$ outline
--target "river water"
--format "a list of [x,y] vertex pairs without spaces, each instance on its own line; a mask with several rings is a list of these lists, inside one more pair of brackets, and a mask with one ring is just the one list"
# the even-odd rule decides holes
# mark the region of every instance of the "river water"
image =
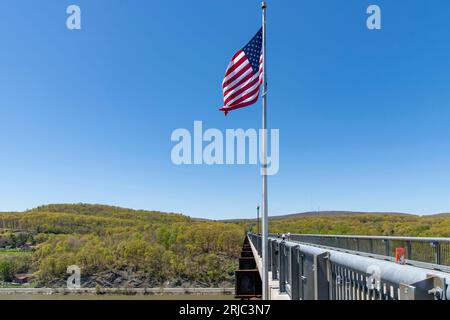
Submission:
[[79,295],[70,295],[56,294],[50,295],[28,294],[15,294],[11,295],[0,295],[0,300],[234,300],[234,295],[162,295]]

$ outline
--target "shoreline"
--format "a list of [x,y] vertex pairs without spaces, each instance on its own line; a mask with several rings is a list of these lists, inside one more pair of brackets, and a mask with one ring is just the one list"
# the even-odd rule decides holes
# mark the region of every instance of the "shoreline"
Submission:
[[164,295],[235,295],[235,288],[81,288],[77,289],[59,288],[0,288],[0,295],[99,295],[97,296],[106,295]]

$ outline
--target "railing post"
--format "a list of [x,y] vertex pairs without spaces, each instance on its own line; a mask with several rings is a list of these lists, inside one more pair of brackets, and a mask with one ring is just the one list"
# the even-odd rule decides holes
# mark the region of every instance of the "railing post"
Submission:
[[435,263],[439,265],[441,264],[441,252],[440,247],[441,247],[439,242],[437,241],[433,242],[431,243],[433,244],[431,244],[434,249],[435,252],[434,253]]
[[442,264],[442,258],[441,251],[442,247],[440,242],[438,242],[438,246],[437,250],[438,248],[437,253],[438,253],[437,260],[437,264],[440,265]]
[[262,242],[262,236],[258,235],[258,239],[257,250],[260,257],[262,256],[261,252]]
[[257,236],[256,243],[256,250],[259,256],[260,249],[259,246],[259,236]]
[[354,238],[354,241],[356,241],[356,251],[360,251],[360,247],[359,238]]
[[272,269],[272,279],[275,280],[278,278],[278,261],[279,257],[278,242],[274,241],[272,244]]
[[409,285],[400,283],[399,300],[446,300],[446,288],[446,283],[445,278],[431,275],[426,279]]
[[383,239],[383,241],[385,245],[385,256],[389,257],[391,256],[390,253],[390,240],[388,239]]
[[268,271],[271,272],[272,270],[272,247],[273,243],[269,238],[268,243]]
[[280,260],[279,281],[279,289],[280,293],[285,293],[286,291],[286,263],[287,263],[286,259],[285,250],[285,245],[283,241],[281,244],[280,242],[280,248],[279,252]]
[[300,280],[301,282],[300,273],[300,267],[299,246],[294,246],[296,247],[291,247],[291,262],[290,260],[291,266],[291,276],[292,280],[291,287],[291,300],[299,300],[300,298],[300,293],[299,295],[300,287]]
[[333,267],[330,260],[330,254],[331,253],[327,252],[327,256],[325,258],[327,271],[328,291],[328,299],[331,300],[336,300],[335,293],[335,280],[333,276]]
[[314,286],[315,290],[315,294],[314,296],[315,300],[330,300],[329,279],[329,269],[328,271],[329,263],[329,251],[321,254],[314,257],[315,263],[314,261],[315,267],[314,278],[315,284]]
[[410,240],[406,242],[406,255],[408,260],[411,260],[412,258],[412,244]]

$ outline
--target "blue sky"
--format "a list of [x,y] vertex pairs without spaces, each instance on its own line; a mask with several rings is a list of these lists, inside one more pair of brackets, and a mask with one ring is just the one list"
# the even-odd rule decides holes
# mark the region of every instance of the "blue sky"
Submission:
[[[56,0],[1,0],[0,8],[0,211],[21,210],[48,203],[102,203],[134,208],[154,209],[216,219],[252,217],[260,197],[260,179],[258,166],[174,166],[170,159],[172,131],[177,128],[192,129],[194,120],[202,120],[206,128],[258,128],[260,124],[260,104],[231,113],[226,119],[217,109],[221,102],[220,84],[230,57],[251,38],[260,26],[260,1],[240,0],[219,1],[203,0],[182,1]],[[423,214],[450,211],[450,44],[448,40],[450,3],[446,0],[371,0],[285,0],[268,2],[269,127],[280,129],[280,173],[269,179],[269,213],[280,214],[316,210],[401,211]],[[65,27],[68,4],[78,4],[82,11],[82,31],[70,31]],[[370,3],[382,8],[382,31],[369,31],[366,27],[366,9]]]

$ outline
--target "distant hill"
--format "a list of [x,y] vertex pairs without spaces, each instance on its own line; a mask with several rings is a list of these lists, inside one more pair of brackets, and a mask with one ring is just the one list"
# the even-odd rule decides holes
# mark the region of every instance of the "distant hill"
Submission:
[[393,215],[412,216],[413,214],[406,213],[392,212],[368,212],[348,211],[313,211],[309,212],[297,213],[284,215],[274,216],[270,219],[288,219],[300,217],[311,217],[332,216],[343,216],[366,215]]
[[77,204],[54,204],[44,205],[24,212],[27,213],[51,213],[79,215],[98,217],[112,218],[136,220],[165,222],[170,222],[191,221],[190,217],[175,213],[170,213],[155,211],[141,210],[137,210],[108,205],[94,204],[79,203]]
[[90,214],[94,215],[113,214],[135,213],[148,214],[168,214],[181,216],[181,214],[169,213],[156,211],[142,210],[137,210],[107,205],[97,204],[93,204],[79,203],[77,204],[53,204],[43,205],[33,209],[26,211],[27,212],[59,212],[81,214]]
[[[308,212],[297,213],[291,214],[280,215],[274,216],[270,216],[269,220],[280,220],[300,218],[319,217],[332,217],[355,216],[369,215],[382,216],[398,216],[413,217],[417,217],[418,215],[411,214],[407,213],[391,212],[369,212],[347,211],[310,211]],[[224,221],[231,222],[246,222],[256,220],[254,219],[231,219]]]
[[450,213],[441,213],[439,214],[430,215],[427,217],[450,217]]

